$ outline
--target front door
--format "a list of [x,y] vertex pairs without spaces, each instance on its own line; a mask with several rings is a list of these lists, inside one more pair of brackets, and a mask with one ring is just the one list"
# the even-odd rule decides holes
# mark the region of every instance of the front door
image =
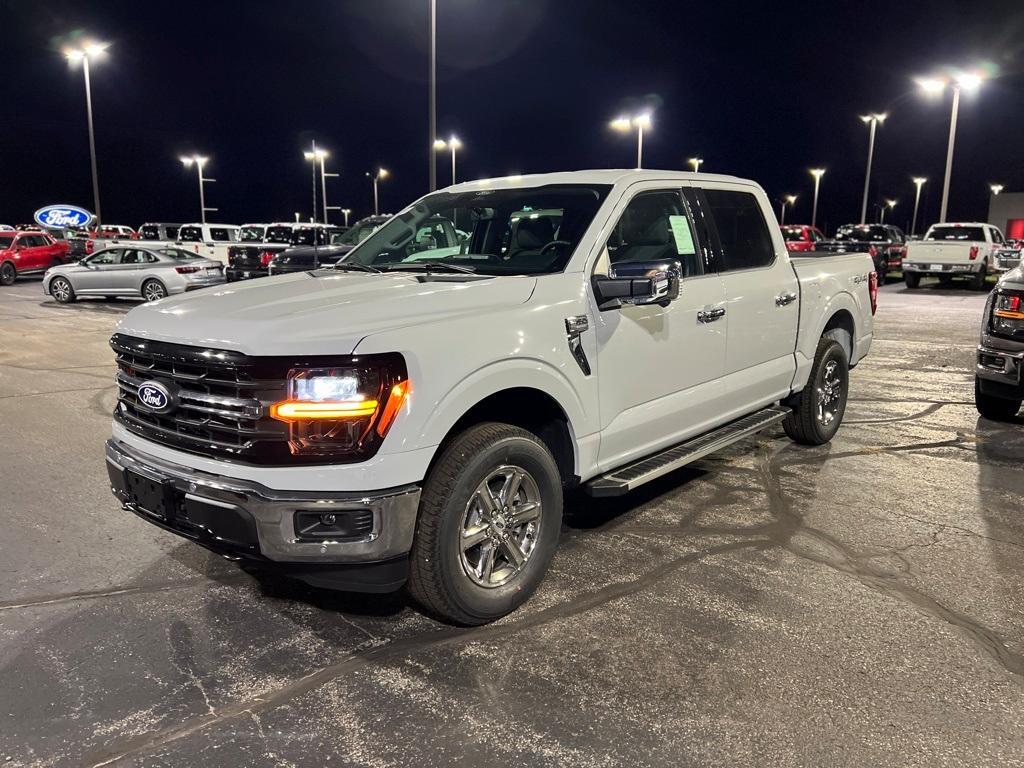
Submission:
[[122,249],[118,248],[109,248],[99,251],[81,262],[85,268],[80,272],[75,273],[73,281],[76,292],[80,294],[102,294],[107,293],[113,295],[119,292],[110,290],[109,283],[112,271],[121,263]]
[[722,282],[714,267],[705,230],[697,226],[691,209],[678,188],[646,181],[631,188],[632,193],[620,202],[602,238],[604,245],[593,272],[607,275],[610,265],[677,260],[683,266],[679,297],[667,305],[629,305],[600,311],[591,296],[596,334],[599,401],[602,435],[599,450],[599,465],[606,471],[706,430],[714,420],[723,391],[721,380],[725,358],[727,318],[717,316],[726,301]]

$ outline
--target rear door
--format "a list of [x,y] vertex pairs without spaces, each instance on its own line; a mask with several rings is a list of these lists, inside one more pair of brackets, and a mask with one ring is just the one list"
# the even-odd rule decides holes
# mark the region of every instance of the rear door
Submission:
[[730,414],[739,414],[750,411],[788,395],[796,367],[794,353],[799,317],[799,285],[780,237],[774,239],[766,215],[768,201],[759,189],[709,181],[701,184],[701,194],[709,217],[713,243],[717,253],[726,300],[727,342],[724,370],[725,394]]

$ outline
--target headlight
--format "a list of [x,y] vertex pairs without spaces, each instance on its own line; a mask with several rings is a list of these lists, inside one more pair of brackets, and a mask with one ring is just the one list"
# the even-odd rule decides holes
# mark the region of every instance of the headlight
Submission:
[[289,424],[289,445],[293,454],[345,457],[373,455],[403,407],[408,405],[411,387],[401,355],[382,355],[353,359],[352,364],[338,367],[294,368],[288,372],[288,398],[270,406],[270,417]]

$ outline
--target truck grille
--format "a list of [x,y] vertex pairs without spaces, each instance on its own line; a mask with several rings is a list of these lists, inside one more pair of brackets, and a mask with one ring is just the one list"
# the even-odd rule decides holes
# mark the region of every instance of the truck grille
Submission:
[[[118,402],[114,416],[128,430],[149,440],[192,453],[219,458],[230,458],[247,463],[268,464],[296,463],[288,446],[288,425],[268,417],[269,405],[286,397],[286,377],[290,362],[277,358],[253,358],[237,352],[153,341],[117,334],[109,341],[117,357]],[[138,388],[149,380],[158,382],[171,392],[172,405],[164,412],[157,412],[139,402]]]

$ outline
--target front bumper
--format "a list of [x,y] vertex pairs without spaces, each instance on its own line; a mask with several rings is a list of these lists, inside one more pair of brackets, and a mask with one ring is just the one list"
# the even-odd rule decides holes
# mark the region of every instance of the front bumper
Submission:
[[984,343],[977,347],[976,374],[982,384],[982,389],[988,394],[1009,399],[1024,398],[1024,345],[1015,344],[1016,349],[1004,349]]
[[[384,563],[406,556],[412,545],[420,494],[419,486],[409,486],[370,493],[276,491],[252,481],[214,475],[160,459],[111,438],[106,444],[106,463],[112,491],[125,509],[154,524],[192,540],[220,554],[300,569],[297,577],[315,584],[315,580],[304,576],[302,566],[339,567]],[[357,538],[311,540],[296,533],[296,512],[308,513],[372,515],[372,528]],[[379,591],[400,586],[405,574],[389,568],[386,580],[370,588],[346,583],[341,587]]]

